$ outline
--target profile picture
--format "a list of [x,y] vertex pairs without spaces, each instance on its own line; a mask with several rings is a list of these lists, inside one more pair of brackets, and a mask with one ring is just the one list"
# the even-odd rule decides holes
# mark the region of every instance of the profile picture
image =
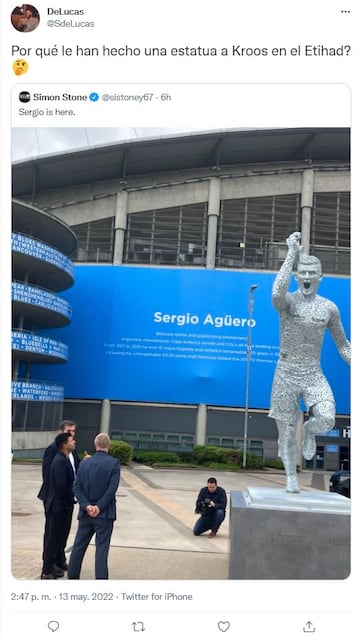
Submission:
[[40,16],[38,11],[33,5],[27,4],[23,4],[15,7],[11,14],[11,22],[13,26],[17,31],[24,32],[29,32],[35,30],[39,24],[40,20]]
[[29,92],[27,91],[21,91],[19,94],[19,101],[22,103],[27,103],[31,100],[31,96]]

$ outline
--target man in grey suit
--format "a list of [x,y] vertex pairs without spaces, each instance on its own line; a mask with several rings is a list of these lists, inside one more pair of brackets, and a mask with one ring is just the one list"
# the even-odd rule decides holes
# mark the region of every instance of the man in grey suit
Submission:
[[78,527],[69,563],[68,574],[68,579],[79,579],[83,559],[88,546],[94,534],[96,550],[95,557],[95,579],[108,579],[108,557],[113,526],[116,516],[116,501],[115,496],[120,480],[120,462],[108,455],[110,440],[107,434],[101,433],[96,436],[94,442],[95,454],[80,465],[74,485],[74,494],[79,504]]

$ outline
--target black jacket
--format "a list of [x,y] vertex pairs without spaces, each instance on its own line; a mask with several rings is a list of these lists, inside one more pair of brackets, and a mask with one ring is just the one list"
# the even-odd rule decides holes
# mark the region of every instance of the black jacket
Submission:
[[[38,498],[45,502],[46,502],[48,496],[50,481],[50,468],[53,460],[58,452],[58,448],[56,446],[54,441],[46,448],[43,455],[42,466],[42,477],[43,481],[40,490],[38,494]],[[80,463],[80,459],[75,451],[72,452],[73,456],[75,465],[76,472],[77,471]]]
[[[227,501],[227,496],[225,491],[222,487],[218,486],[214,492],[210,492],[206,486],[201,489],[198,495],[195,508],[195,513],[199,513],[202,515],[209,515],[213,514],[216,509],[221,509],[226,511]],[[210,500],[211,501],[215,502],[215,507],[208,507],[207,504]]]
[[47,498],[45,503],[46,511],[49,512],[56,512],[65,511],[73,507],[74,501],[73,489],[74,477],[74,473],[70,462],[67,456],[62,452],[58,452],[51,463],[49,481],[49,486]]

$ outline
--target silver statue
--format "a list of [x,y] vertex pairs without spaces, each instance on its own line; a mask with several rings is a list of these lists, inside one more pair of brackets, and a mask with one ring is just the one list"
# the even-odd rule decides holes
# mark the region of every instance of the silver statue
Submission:
[[[301,233],[295,232],[287,238],[288,253],[275,279],[272,292],[272,303],[280,315],[280,353],[273,381],[269,416],[277,420],[279,455],[283,462],[286,474],[286,491],[292,493],[300,492],[297,477],[296,468],[298,455],[296,437],[296,427],[300,414],[300,400],[305,403],[309,416],[303,427],[303,457],[307,460],[312,459],[316,451],[315,435],[327,432],[335,425],[335,402],[331,388],[321,369],[320,356],[326,328],[330,331],[340,355],[346,362],[350,364],[350,344],[346,337],[337,306],[329,300],[316,294],[322,275],[321,262],[315,257],[305,254],[300,246]],[[298,290],[292,294],[288,292],[293,268],[297,262],[296,280],[298,284]]]

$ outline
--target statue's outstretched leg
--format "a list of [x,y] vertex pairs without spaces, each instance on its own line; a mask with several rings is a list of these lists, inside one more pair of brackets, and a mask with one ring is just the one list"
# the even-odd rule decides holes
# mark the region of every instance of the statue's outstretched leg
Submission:
[[297,455],[296,432],[296,424],[290,424],[286,422],[276,420],[279,435],[278,440],[279,449],[278,453],[281,458],[282,459],[286,474],[286,491],[290,493],[299,493],[300,491],[297,476],[296,465],[297,467]]
[[307,460],[311,460],[314,456],[316,452],[316,445],[315,434],[322,434],[332,429],[335,422],[335,407],[333,402],[329,401],[320,402],[310,407],[308,420],[304,422],[303,431],[303,457]]

